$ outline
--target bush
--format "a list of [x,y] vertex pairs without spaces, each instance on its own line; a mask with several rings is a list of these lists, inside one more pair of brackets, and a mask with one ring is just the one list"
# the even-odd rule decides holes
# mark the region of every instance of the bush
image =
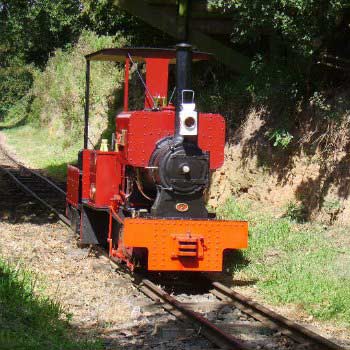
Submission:
[[292,141],[293,137],[288,131],[279,129],[270,133],[269,138],[270,141],[273,141],[273,145],[274,147],[278,147],[284,149],[288,147]]
[[[48,128],[52,137],[65,137],[72,142],[83,133],[85,89],[85,62],[84,55],[103,48],[123,45],[123,39],[116,39],[106,36],[98,36],[92,32],[84,31],[77,44],[64,50],[58,49],[48,62],[44,72],[37,71],[34,76],[34,81],[32,91],[33,100],[29,116],[31,122]],[[96,136],[94,136],[94,128],[100,129],[96,135],[101,133],[107,126],[108,121],[107,117],[111,109],[115,109],[115,91],[119,88],[122,77],[120,67],[112,63],[92,62],[91,67],[91,77],[90,106],[92,137],[96,142]]]
[[10,109],[4,119],[5,123],[1,124],[4,126],[8,125],[6,126],[10,127],[15,125],[19,123],[23,123],[27,120],[28,113],[31,107],[31,102],[32,98],[30,93],[29,93],[23,97],[14,104]]
[[217,64],[203,66],[200,62],[194,65],[194,88],[196,92],[196,102],[201,110],[205,111],[218,112],[224,115],[228,118],[228,124],[230,128],[234,128],[239,127],[241,121],[245,118],[247,111],[253,108],[265,110],[275,122],[270,125],[274,129],[288,130],[291,126],[291,116],[299,106],[305,95],[306,88],[303,76],[290,65],[285,62],[267,64],[261,55],[256,55],[251,64],[251,70],[247,74],[238,76],[234,73]]
[[4,68],[0,68],[0,118],[3,119],[7,118],[7,114],[13,105],[21,99],[27,93],[31,86],[33,79],[33,67],[29,66],[14,65],[9,67]]
[[305,207],[302,203],[298,203],[294,201],[290,201],[287,205],[284,217],[288,218],[293,221],[301,223],[306,221],[307,215],[307,211]]

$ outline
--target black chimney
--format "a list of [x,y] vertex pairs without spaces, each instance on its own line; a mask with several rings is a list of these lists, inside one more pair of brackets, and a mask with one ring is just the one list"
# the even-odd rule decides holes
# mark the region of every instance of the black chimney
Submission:
[[[181,106],[182,100],[182,94],[183,90],[192,90],[192,71],[191,67],[192,63],[192,45],[185,43],[181,43],[176,45],[176,107],[175,130],[175,135],[179,134],[180,123],[179,114]],[[184,96],[186,97],[186,93]]]

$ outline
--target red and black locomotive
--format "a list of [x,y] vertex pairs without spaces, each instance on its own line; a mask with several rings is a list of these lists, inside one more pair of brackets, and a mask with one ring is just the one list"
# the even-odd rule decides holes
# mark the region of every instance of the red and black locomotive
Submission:
[[[219,114],[201,113],[196,110],[191,82],[191,61],[211,59],[209,54],[193,51],[189,44],[178,44],[176,50],[139,48],[104,49],[86,56],[86,94],[84,148],[79,155],[78,166],[68,166],[67,191],[67,214],[76,230],[80,232],[81,243],[108,245],[110,257],[126,262],[130,268],[140,267],[155,271],[222,271],[223,250],[245,248],[247,244],[248,229],[246,222],[217,220],[214,214],[208,213],[205,201],[205,191],[209,188],[210,174],[221,166],[224,160],[225,130],[225,119]],[[100,150],[88,149],[90,65],[94,61],[125,62],[124,109],[115,117],[115,128],[110,148],[104,143]],[[145,101],[143,110],[132,111],[128,110],[130,64],[136,62],[146,64]],[[176,63],[176,80],[175,105],[168,102],[169,67]]]

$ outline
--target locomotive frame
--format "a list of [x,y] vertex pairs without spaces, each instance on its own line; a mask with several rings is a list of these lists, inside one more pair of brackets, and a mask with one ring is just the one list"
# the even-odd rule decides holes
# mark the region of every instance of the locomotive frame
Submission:
[[[246,221],[233,221],[217,220],[214,214],[208,213],[205,205],[204,192],[209,186],[210,173],[222,166],[224,159],[225,133],[225,120],[220,114],[196,112],[191,81],[191,62],[211,59],[211,54],[193,51],[189,44],[179,44],[175,49],[125,48],[103,49],[86,56],[86,78],[84,148],[78,155],[78,166],[68,165],[66,212],[75,230],[80,233],[81,243],[106,245],[112,258],[126,263],[131,270],[139,267],[154,271],[221,271],[224,251],[230,249],[239,249],[247,247],[248,225]],[[121,62],[125,63],[124,102],[123,111],[116,116],[114,136],[109,150],[88,149],[90,76],[90,65],[92,61],[104,61]],[[130,63],[141,62],[146,64],[146,76],[144,109],[139,111],[129,111],[129,79]],[[169,65],[176,63],[176,106],[168,102]]]

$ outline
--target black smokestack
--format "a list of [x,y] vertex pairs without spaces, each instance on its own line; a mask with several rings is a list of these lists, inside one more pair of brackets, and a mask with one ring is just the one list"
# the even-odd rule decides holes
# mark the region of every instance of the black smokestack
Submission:
[[176,107],[175,130],[175,134],[178,135],[180,123],[179,116],[180,107],[182,102],[182,90],[191,90],[192,88],[192,45],[185,43],[181,43],[176,46]]

